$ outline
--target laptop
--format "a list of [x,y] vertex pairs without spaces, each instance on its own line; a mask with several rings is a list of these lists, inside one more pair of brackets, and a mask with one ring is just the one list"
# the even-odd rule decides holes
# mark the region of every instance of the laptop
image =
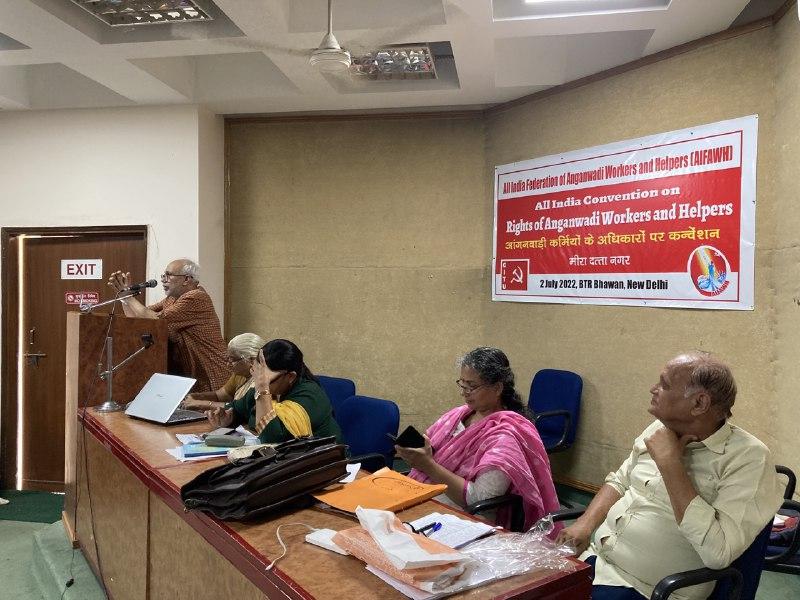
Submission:
[[127,407],[125,412],[128,416],[164,425],[182,424],[205,419],[205,415],[201,412],[189,410],[177,409],[178,406],[195,383],[196,379],[165,374],[155,373],[149,380]]

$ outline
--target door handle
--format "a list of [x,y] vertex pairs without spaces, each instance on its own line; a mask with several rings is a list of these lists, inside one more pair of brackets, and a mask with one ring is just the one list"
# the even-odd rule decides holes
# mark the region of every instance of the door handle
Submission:
[[48,355],[45,353],[25,353],[23,355],[26,359],[26,363],[29,365],[38,366],[40,359],[45,357]]

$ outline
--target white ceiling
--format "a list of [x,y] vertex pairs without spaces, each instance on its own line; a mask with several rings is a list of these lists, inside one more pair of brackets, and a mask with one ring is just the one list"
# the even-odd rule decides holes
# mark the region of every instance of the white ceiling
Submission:
[[[486,107],[586,76],[723,30],[778,7],[779,0],[643,0],[652,8],[631,12],[550,18],[531,18],[531,13],[542,8],[517,0],[334,0],[334,31],[342,46],[349,49],[418,42],[436,42],[438,80],[366,81],[346,75],[323,75],[307,63],[307,54],[318,45],[327,26],[327,0],[214,0],[214,6],[200,0],[216,17],[212,22],[112,28],[67,0],[0,0],[0,109],[13,110],[177,104],[202,104],[221,114],[264,113],[421,108]],[[584,6],[591,1],[568,0]]]

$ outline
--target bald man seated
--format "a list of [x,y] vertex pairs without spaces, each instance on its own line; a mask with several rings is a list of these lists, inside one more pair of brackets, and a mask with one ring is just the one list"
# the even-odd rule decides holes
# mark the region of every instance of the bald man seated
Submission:
[[[652,389],[648,412],[657,419],[634,442],[632,452],[619,469],[608,475],[603,486],[580,519],[560,532],[559,541],[573,541],[581,558],[594,563],[593,600],[641,600],[649,597],[660,579],[674,573],[705,567],[720,569],[726,567],[746,550],[782,504],[782,489],[768,448],[754,436],[728,422],[738,390],[729,366],[707,353],[693,352],[679,355],[667,363]],[[671,595],[672,599],[706,599],[715,585],[711,582],[678,590]]]
[[[125,316],[155,319],[161,319],[166,322],[169,337],[168,352],[168,373],[198,379],[192,391],[196,393],[216,390],[223,386],[231,373],[227,358],[227,347],[222,337],[220,323],[209,295],[199,284],[199,265],[187,259],[178,259],[169,263],[160,278],[167,298],[147,307],[134,297],[122,299]],[[109,278],[108,284],[119,293],[130,285],[130,273],[115,271]]]

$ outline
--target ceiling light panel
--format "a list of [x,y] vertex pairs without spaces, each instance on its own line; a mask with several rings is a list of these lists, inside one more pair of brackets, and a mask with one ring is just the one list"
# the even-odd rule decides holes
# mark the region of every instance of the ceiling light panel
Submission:
[[666,10],[669,6],[671,0],[492,0],[494,21],[511,20],[553,18],[605,14],[660,10]]
[[212,20],[213,17],[193,0],[71,0],[76,4],[110,26],[151,25]]
[[380,48],[365,54],[354,55],[352,60],[351,73],[372,80],[421,79],[436,79],[436,74],[433,57],[427,44],[416,46],[391,46]]

